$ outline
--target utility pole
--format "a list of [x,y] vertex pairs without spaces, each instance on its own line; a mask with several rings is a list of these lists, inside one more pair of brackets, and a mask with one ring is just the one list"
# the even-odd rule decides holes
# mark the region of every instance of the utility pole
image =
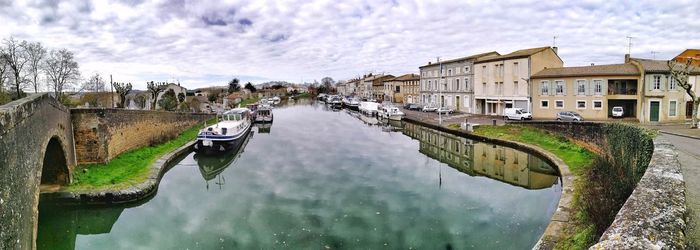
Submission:
[[111,107],[114,108],[114,98],[113,85],[113,81],[111,73],[110,76],[110,87],[111,103]]
[[632,39],[635,37],[629,36],[625,37],[628,39],[628,54],[631,55],[631,53]]
[[651,51],[651,52],[653,59],[655,59],[655,55],[659,52],[655,51]]
[[[438,102],[440,103],[440,107],[438,111],[441,111],[442,105],[443,107],[442,98],[442,84],[443,86],[442,79],[442,70],[443,70],[442,66],[442,62],[440,61],[440,57],[437,57],[437,60],[439,64],[438,83],[439,81],[438,88]],[[439,125],[442,125],[442,119],[441,112],[438,112],[439,120]]]

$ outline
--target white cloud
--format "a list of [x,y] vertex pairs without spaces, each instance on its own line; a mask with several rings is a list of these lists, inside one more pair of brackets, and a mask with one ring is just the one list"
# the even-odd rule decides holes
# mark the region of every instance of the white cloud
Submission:
[[477,1],[330,1],[326,0],[252,1],[160,1],[154,2],[101,0],[88,2],[66,1],[47,6],[43,1],[9,1],[0,7],[0,37],[14,36],[20,39],[40,41],[54,48],[67,48],[75,52],[83,71],[111,74],[121,81],[132,81],[137,88],[143,88],[146,81],[158,81],[173,77],[187,80],[182,82],[190,88],[223,83],[229,78],[236,76],[246,81],[319,79],[327,75],[341,80],[371,71],[398,74],[416,72],[417,67],[436,57],[451,58],[495,50],[504,53],[523,48],[552,45],[552,36],[557,36],[557,45],[566,65],[582,65],[620,62],[627,49],[627,36],[634,36],[632,54],[639,57],[651,57],[651,51],[657,51],[656,58],[669,58],[686,48],[700,47],[700,24],[696,20],[699,1],[578,1],[574,2],[510,1],[487,2]]

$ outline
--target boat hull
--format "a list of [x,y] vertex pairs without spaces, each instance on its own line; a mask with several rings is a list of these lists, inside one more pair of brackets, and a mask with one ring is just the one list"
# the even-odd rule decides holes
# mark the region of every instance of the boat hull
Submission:
[[220,154],[225,153],[233,149],[240,147],[241,144],[246,138],[250,132],[250,123],[247,128],[239,134],[232,136],[228,137],[210,138],[206,138],[198,137],[196,142],[194,146],[194,150],[198,153],[205,154]]

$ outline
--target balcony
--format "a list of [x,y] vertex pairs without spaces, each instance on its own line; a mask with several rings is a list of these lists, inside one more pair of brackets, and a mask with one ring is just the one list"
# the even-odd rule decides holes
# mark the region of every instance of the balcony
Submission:
[[610,79],[612,80],[608,80],[608,95],[637,95],[638,84],[636,79],[630,79],[616,80]]

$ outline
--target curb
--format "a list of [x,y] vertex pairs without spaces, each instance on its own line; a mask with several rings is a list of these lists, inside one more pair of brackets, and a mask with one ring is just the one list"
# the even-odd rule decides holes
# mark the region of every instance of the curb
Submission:
[[672,132],[662,131],[664,130],[659,130],[660,133],[672,135],[682,137],[693,139],[700,140],[700,137],[699,137],[688,135]]
[[532,249],[552,249],[556,243],[563,235],[563,231],[571,222],[573,208],[574,184],[578,178],[571,173],[568,166],[563,161],[553,154],[537,146],[513,141],[491,138],[478,135],[471,133],[455,130],[413,119],[408,117],[404,117],[404,121],[413,123],[444,132],[467,138],[514,148],[532,154],[536,155],[546,160],[551,165],[556,166],[561,178],[561,195],[555,212],[551,216],[550,221],[543,234]]
[[142,182],[127,188],[118,190],[111,190],[88,192],[59,192],[42,194],[42,199],[45,198],[63,205],[95,205],[118,204],[134,203],[152,197],[157,191],[161,179],[168,170],[174,166],[171,164],[188,153],[190,153],[195,141],[191,141],[180,147],[164,155],[158,159],[151,165],[148,178]]

